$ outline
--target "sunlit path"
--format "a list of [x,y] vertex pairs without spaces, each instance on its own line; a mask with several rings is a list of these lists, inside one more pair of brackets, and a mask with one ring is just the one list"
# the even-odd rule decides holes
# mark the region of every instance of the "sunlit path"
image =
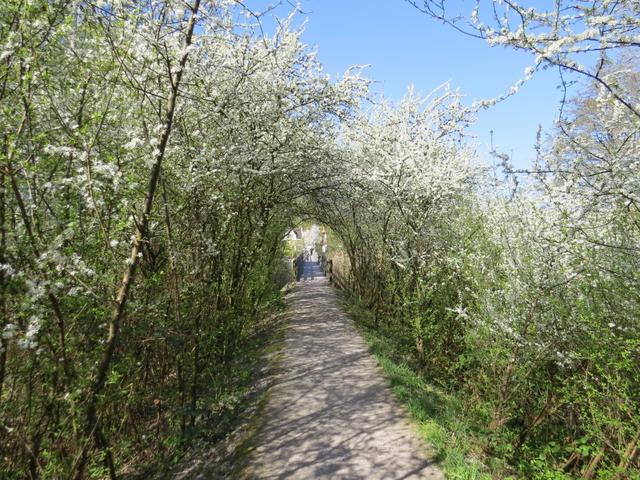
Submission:
[[265,424],[259,436],[248,477],[264,479],[334,479],[338,478],[361,479],[444,479],[440,471],[429,458],[428,447],[421,442],[398,405],[394,402],[391,391],[378,369],[364,342],[358,335],[338,303],[335,292],[315,262],[305,262],[302,279],[288,299],[293,316],[285,344],[280,377],[272,391],[265,414]]

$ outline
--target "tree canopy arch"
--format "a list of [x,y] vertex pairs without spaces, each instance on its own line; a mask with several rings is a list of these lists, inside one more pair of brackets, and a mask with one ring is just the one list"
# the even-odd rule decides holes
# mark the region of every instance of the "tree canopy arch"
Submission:
[[464,134],[475,113],[445,86],[422,98],[411,92],[400,103],[367,102],[367,81],[355,69],[330,79],[289,20],[282,20],[272,35],[264,35],[254,13],[234,1],[109,1],[26,0],[0,3],[0,121],[3,127],[0,161],[0,476],[39,478],[116,477],[143,456],[172,455],[196,436],[200,425],[232,414],[239,403],[236,392],[247,373],[242,356],[281,297],[277,276],[283,265],[283,236],[301,217],[312,217],[330,226],[344,241],[355,293],[374,313],[378,327],[401,332],[403,355],[441,386],[477,401],[486,409],[482,424],[525,460],[506,459],[526,474],[537,475],[535,458],[588,478],[599,472],[637,468],[639,260],[637,117],[604,91],[595,92],[597,122],[575,123],[586,150],[558,138],[540,151],[540,162],[550,165],[513,192],[505,180],[481,164]]

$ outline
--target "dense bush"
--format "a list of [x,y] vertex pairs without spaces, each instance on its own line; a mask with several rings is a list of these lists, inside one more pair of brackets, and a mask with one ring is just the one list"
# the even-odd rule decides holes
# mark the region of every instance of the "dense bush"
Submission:
[[[640,139],[634,114],[614,100],[603,87],[594,87],[575,106],[575,114],[541,152],[539,161],[527,182],[510,191],[508,181],[492,179],[484,170],[469,163],[470,154],[459,143],[457,126],[469,115],[447,91],[429,104],[410,98],[382,115],[375,114],[354,126],[349,155],[354,161],[350,185],[327,202],[338,201],[323,209],[326,222],[342,236],[350,264],[348,268],[355,294],[375,313],[381,329],[405,338],[404,347],[414,368],[439,385],[457,393],[487,433],[487,454],[504,457],[530,477],[577,475],[587,478],[638,475],[638,448],[640,385],[639,275],[640,267],[640,193],[637,170]],[[614,68],[624,82],[630,80],[625,70]]]
[[190,440],[201,422],[216,412],[236,374],[230,366],[241,353],[238,349],[278,296],[283,282],[283,236],[293,223],[298,199],[327,175],[336,119],[349,111],[363,84],[355,75],[333,83],[320,74],[320,67],[284,21],[273,37],[258,36],[259,23],[240,19],[247,12],[234,2],[78,2],[44,1],[1,2],[0,121],[3,127],[0,188],[0,332],[0,476],[4,478],[70,478],[114,476]]

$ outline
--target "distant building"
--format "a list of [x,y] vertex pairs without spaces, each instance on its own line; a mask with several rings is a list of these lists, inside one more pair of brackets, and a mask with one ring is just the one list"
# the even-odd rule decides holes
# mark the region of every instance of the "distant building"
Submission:
[[301,229],[291,229],[285,237],[285,240],[301,240],[302,238],[302,233]]

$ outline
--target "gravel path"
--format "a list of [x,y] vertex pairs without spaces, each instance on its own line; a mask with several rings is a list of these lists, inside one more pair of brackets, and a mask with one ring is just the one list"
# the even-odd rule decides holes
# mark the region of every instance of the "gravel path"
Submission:
[[258,436],[250,467],[250,479],[444,479],[443,475],[430,457],[428,446],[422,443],[400,407],[395,403],[389,386],[361,338],[337,301],[335,292],[315,263],[307,262],[303,277],[289,297],[288,303],[293,315],[285,343],[281,372],[271,392],[265,412],[264,425]]

